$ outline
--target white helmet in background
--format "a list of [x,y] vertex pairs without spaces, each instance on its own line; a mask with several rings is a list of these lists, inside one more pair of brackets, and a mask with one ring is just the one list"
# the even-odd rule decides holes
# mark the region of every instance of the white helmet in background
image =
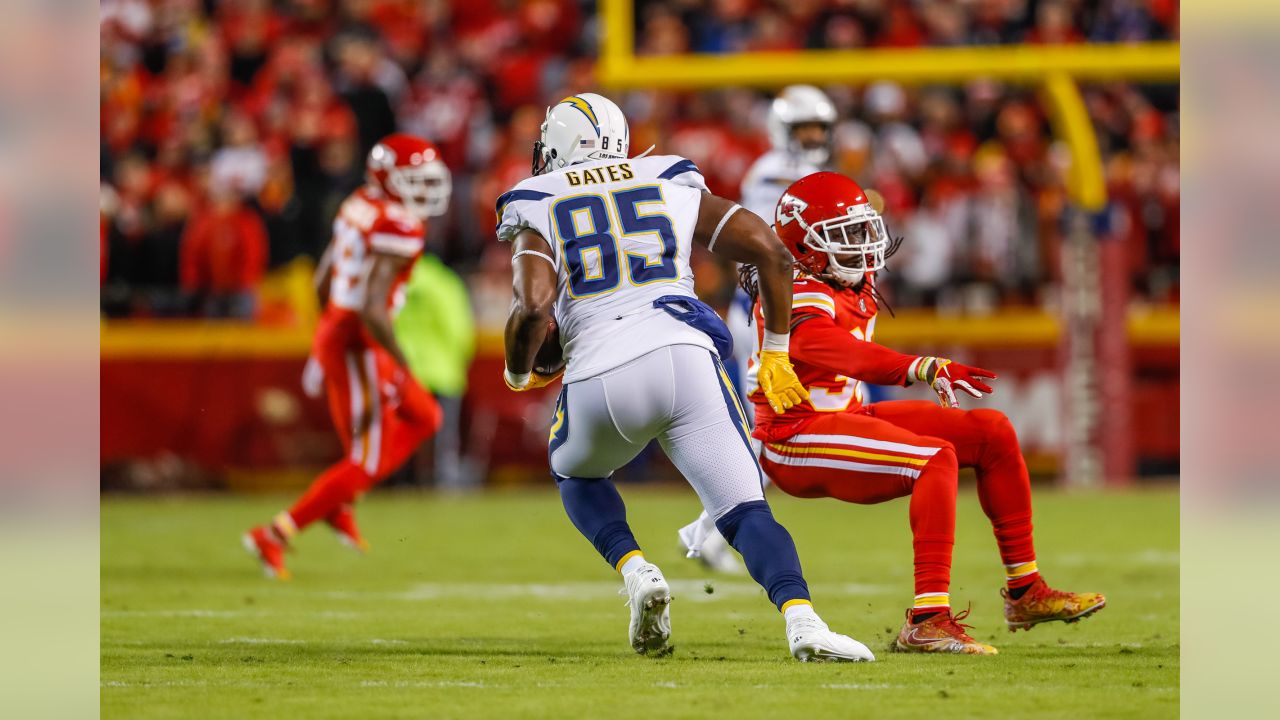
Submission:
[[[785,151],[815,166],[824,166],[830,157],[830,128],[837,120],[834,106],[826,94],[816,87],[808,85],[793,85],[785,88],[771,104],[767,122],[769,137],[774,148]],[[792,129],[795,125],[805,123],[820,123],[828,126],[828,141],[819,147],[803,147],[792,136]]]
[[548,110],[541,128],[541,138],[534,145],[532,173],[537,175],[578,163],[603,159],[627,159],[629,150],[629,129],[626,119],[618,106],[609,99],[595,93],[582,93],[564,99]]

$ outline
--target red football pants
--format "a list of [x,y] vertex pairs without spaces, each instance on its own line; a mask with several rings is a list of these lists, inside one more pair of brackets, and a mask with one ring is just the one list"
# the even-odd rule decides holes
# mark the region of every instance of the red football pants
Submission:
[[345,458],[327,469],[288,512],[298,530],[321,518],[328,517],[385,478],[406,462],[419,445],[437,431],[441,423],[442,413],[434,398],[401,369],[389,353],[375,345],[344,345],[318,342],[312,350],[324,370],[330,413],[344,447]]
[[911,495],[910,515],[916,559],[916,595],[948,591],[954,535],[955,500],[958,465],[977,469],[979,502],[993,525],[1002,560],[1008,565],[1034,559],[1029,478],[1014,432],[1006,417],[998,411],[949,409],[927,401],[896,401],[872,404],[857,411],[818,417],[788,439],[764,445],[761,464],[775,484],[789,494],[805,497],[829,497],[870,505],[906,495]]
[[419,445],[438,429],[441,421],[441,412],[434,398],[410,377],[396,387],[395,378],[405,376],[389,353],[378,346],[343,349],[337,352],[318,352],[317,359],[324,369],[330,413],[350,461],[364,469],[375,481],[384,478],[403,464]]

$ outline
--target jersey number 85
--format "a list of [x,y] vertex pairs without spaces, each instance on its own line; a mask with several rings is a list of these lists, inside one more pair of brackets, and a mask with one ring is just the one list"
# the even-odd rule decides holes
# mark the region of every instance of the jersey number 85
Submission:
[[[675,258],[678,246],[671,217],[661,211],[642,214],[640,206],[648,204],[666,205],[661,189],[657,184],[610,192],[607,196],[595,194],[573,196],[556,201],[552,211],[556,232],[562,243],[562,255],[566,264],[570,297],[581,298],[611,292],[619,286],[624,270],[630,283],[636,285],[675,280],[679,273]],[[661,252],[656,255],[621,248],[618,240],[641,235],[655,235],[660,242]],[[617,218],[621,236],[615,234],[613,217]]]

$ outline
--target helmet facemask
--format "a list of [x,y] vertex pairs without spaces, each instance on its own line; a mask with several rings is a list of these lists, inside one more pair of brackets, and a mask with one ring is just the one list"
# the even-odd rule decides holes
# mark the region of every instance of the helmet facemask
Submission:
[[806,223],[797,210],[791,215],[806,232],[805,245],[828,256],[827,268],[818,276],[849,288],[859,283],[867,273],[878,271],[884,267],[890,240],[882,218],[867,204],[850,207],[846,215],[827,219],[810,225]]
[[553,163],[557,154],[555,148],[548,148],[542,140],[534,141],[531,174],[537,176],[554,169]]
[[[820,168],[826,166],[831,157],[833,138],[833,128],[831,124],[818,120],[808,120],[792,123],[787,126],[788,142],[788,150],[793,156],[797,157],[807,164]],[[811,147],[806,147],[802,140],[796,137],[796,131],[800,126],[815,125],[821,127],[825,137],[821,144]]]
[[446,166],[438,161],[415,166],[391,168],[387,170],[387,179],[388,189],[393,192],[401,203],[415,215],[423,220],[444,215],[447,211],[452,191],[451,176]]

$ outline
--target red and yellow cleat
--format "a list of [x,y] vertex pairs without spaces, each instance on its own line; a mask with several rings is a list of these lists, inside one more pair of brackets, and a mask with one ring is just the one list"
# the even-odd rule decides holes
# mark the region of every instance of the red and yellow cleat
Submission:
[[363,553],[369,551],[369,544],[362,537],[357,526],[353,506],[349,504],[343,504],[326,518],[326,522],[337,533],[339,541],[345,545]]
[[1101,593],[1073,593],[1052,589],[1042,579],[1038,579],[1018,600],[1012,599],[1006,589],[1002,589],[1006,622],[1010,630],[1028,629],[1041,622],[1058,621],[1072,623],[1090,615],[1105,607],[1106,599]]
[[894,650],[901,652],[947,653],[981,655],[998,655],[998,650],[971,637],[965,631],[969,626],[960,622],[969,615],[968,609],[954,616],[946,609],[918,623],[911,623],[911,611],[907,610],[907,620],[894,643]]
[[283,580],[288,580],[291,576],[284,564],[284,552],[286,547],[276,536],[272,530],[264,526],[258,526],[242,536],[242,542],[246,550],[258,558],[267,577]]

